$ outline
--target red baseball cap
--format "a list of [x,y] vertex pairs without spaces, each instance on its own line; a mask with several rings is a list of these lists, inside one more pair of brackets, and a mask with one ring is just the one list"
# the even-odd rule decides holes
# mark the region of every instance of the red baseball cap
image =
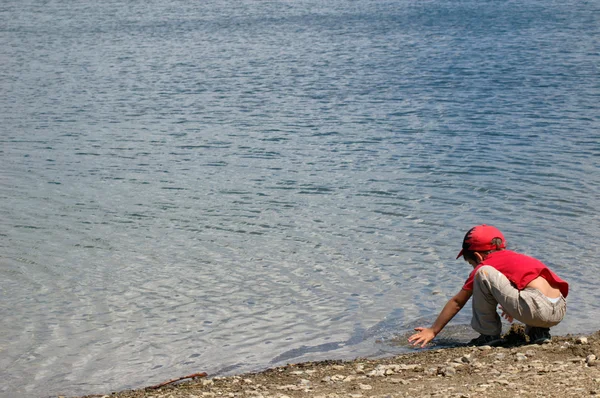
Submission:
[[[484,251],[493,250],[498,248],[506,249],[506,242],[502,233],[495,227],[484,224],[471,228],[466,234],[463,240],[462,249],[458,255],[457,259],[463,255],[464,250],[477,251]],[[491,242],[496,238],[501,239],[502,244],[498,247]]]

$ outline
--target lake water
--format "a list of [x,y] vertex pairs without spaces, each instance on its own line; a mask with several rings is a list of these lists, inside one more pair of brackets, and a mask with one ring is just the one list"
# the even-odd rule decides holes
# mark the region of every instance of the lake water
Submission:
[[[198,371],[224,376],[292,362],[387,355],[407,351],[403,338],[413,326],[431,323],[446,300],[459,290],[470,269],[464,261],[455,260],[465,231],[477,223],[492,223],[504,232],[510,248],[538,257],[572,285],[567,318],[554,330],[555,335],[600,330],[599,256],[600,216],[600,3],[576,0],[513,1],[301,0],[201,0],[55,1],[7,0],[0,5],[0,168],[0,397],[32,397],[102,393],[150,385]],[[469,308],[451,326],[451,341],[468,339]]]

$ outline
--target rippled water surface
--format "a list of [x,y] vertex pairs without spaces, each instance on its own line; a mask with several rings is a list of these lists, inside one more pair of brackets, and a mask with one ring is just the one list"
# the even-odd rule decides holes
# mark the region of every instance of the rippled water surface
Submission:
[[[600,8],[595,1],[387,1],[383,0],[217,1],[6,1],[0,7],[0,171],[0,396],[7,397],[90,394],[149,385],[190,373],[231,374],[305,360],[383,355],[408,350],[395,344],[411,327],[431,321],[448,298],[459,289],[470,268],[455,257],[466,229],[484,221],[503,229],[510,248],[538,257],[571,283],[568,315],[554,333],[586,332],[600,329],[597,282],[600,190],[599,73]],[[469,311],[465,309],[449,331],[466,338]]]

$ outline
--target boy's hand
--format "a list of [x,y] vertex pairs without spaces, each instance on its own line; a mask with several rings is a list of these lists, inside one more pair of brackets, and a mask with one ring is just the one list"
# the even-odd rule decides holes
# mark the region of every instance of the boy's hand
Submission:
[[434,329],[428,328],[418,327],[413,330],[418,332],[409,337],[408,340],[414,346],[421,344],[421,348],[425,347],[427,343],[429,343],[436,335],[433,330]]
[[502,312],[501,316],[505,318],[509,323],[512,323],[514,319],[511,315],[506,312],[500,304],[499,307],[499,308]]

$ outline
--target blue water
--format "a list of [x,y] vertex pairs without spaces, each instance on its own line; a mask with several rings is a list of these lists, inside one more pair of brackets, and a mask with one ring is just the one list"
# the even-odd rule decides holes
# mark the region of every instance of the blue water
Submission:
[[[0,373],[2,398],[103,393],[148,385],[199,371],[220,375],[253,371],[290,362],[386,355],[409,350],[400,342],[411,327],[431,321],[448,298],[459,291],[470,267],[455,257],[467,228],[485,222],[501,228],[510,248],[538,257],[571,284],[567,317],[554,331],[555,335],[600,330],[597,281],[600,192],[600,7],[598,2],[578,0],[512,1],[257,0],[159,1],[4,1],[0,8]],[[469,309],[455,321],[457,339],[466,338]]]

